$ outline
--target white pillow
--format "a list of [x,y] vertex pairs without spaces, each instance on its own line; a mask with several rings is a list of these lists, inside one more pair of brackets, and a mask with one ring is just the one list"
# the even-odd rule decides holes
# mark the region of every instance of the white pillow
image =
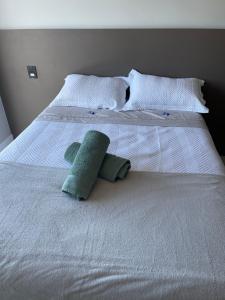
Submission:
[[201,88],[204,84],[203,80],[192,78],[180,78],[176,79],[149,75],[145,75],[141,74],[135,70],[133,70],[129,73],[130,93],[130,98],[123,108],[124,111],[129,110],[142,110],[151,109],[166,110],[189,111],[202,113],[206,113],[209,111],[207,107],[204,106],[205,102],[202,95]]
[[100,77],[89,75],[69,74],[65,79],[64,85],[59,93],[53,101],[50,106],[74,106],[94,109],[101,108],[105,109],[118,110],[122,108],[126,101],[126,90],[128,86],[127,82],[121,78],[111,77]]

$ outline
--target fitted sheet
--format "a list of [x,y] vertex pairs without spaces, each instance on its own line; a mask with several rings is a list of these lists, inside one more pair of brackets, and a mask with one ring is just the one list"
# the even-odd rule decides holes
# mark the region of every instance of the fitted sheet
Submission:
[[[108,151],[113,154],[128,158],[131,162],[131,170],[136,171],[163,172],[212,174],[225,175],[225,168],[215,148],[214,144],[203,119],[200,115],[196,113],[172,112],[168,113],[159,111],[146,111],[137,113],[131,112],[123,112],[121,122],[125,119],[125,124],[110,123],[111,115],[117,116],[121,113],[109,112],[109,118],[100,124],[94,121],[90,118],[81,123],[67,120],[49,121],[49,114],[40,120],[40,116],[9,146],[0,155],[0,161],[10,161],[32,165],[63,168],[70,168],[69,164],[64,159],[64,153],[66,149],[72,142],[76,141],[81,142],[85,134],[89,130],[97,130],[101,131],[109,136],[111,141]],[[151,122],[151,126],[142,125],[138,125],[138,119],[141,119],[141,124],[148,117]],[[154,119],[156,124],[160,121],[170,121],[165,124],[154,126]],[[126,124],[129,119],[136,120],[132,123]],[[104,112],[98,112],[100,118]],[[176,126],[172,127],[171,119]],[[85,112],[81,111],[83,118]],[[182,121],[182,127],[178,124]],[[93,112],[88,111],[92,115]],[[192,123],[192,127],[188,126]]]

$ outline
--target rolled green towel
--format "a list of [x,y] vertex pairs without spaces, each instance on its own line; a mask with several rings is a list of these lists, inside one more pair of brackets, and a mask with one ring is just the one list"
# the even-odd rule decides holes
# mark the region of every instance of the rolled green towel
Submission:
[[[106,153],[106,154],[99,172],[99,177],[100,177],[109,181],[113,182],[117,180],[118,179],[123,179],[126,177],[131,166],[130,161],[126,159],[110,154]],[[72,164],[80,147],[80,143],[74,142],[67,149],[64,155],[65,160],[70,163]]]
[[108,137],[104,134],[100,132],[96,131],[88,131],[85,136],[83,141],[75,157],[70,173],[67,177],[62,187],[62,191],[68,193],[74,197],[80,200],[86,200],[91,192],[95,183],[101,166],[110,141]]

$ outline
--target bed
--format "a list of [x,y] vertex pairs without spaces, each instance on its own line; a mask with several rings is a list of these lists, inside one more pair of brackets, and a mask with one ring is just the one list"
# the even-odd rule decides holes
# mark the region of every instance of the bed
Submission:
[[[154,110],[118,112],[104,110],[53,106],[49,105],[0,155],[1,194],[0,199],[0,294],[1,300],[16,299],[44,299],[205,299],[225,299],[225,201],[225,168],[217,152],[202,116],[193,112],[164,111]],[[111,141],[108,152],[130,158],[132,169],[126,180],[113,183],[98,179],[97,184],[88,201],[84,202],[75,201],[61,191],[61,186],[70,166],[63,158],[63,154],[71,142],[80,141],[89,129],[100,130],[109,136]]]

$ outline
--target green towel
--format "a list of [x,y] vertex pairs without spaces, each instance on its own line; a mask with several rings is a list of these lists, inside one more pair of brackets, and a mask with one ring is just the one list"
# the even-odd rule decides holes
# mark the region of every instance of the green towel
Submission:
[[88,131],[85,136],[83,142],[80,147],[74,160],[70,173],[67,177],[62,187],[62,191],[68,193],[72,196],[80,200],[86,200],[90,194],[97,179],[98,174],[101,166],[110,141],[108,137],[104,134],[100,132],[96,131]]
[[[123,179],[126,177],[131,166],[130,161],[126,159],[110,154],[106,153],[106,154],[99,172],[99,177],[100,177],[109,181],[113,182],[117,180],[118,179]],[[64,155],[65,160],[70,163],[72,164],[78,151],[80,147],[80,143],[75,142],[69,146],[66,151]]]

